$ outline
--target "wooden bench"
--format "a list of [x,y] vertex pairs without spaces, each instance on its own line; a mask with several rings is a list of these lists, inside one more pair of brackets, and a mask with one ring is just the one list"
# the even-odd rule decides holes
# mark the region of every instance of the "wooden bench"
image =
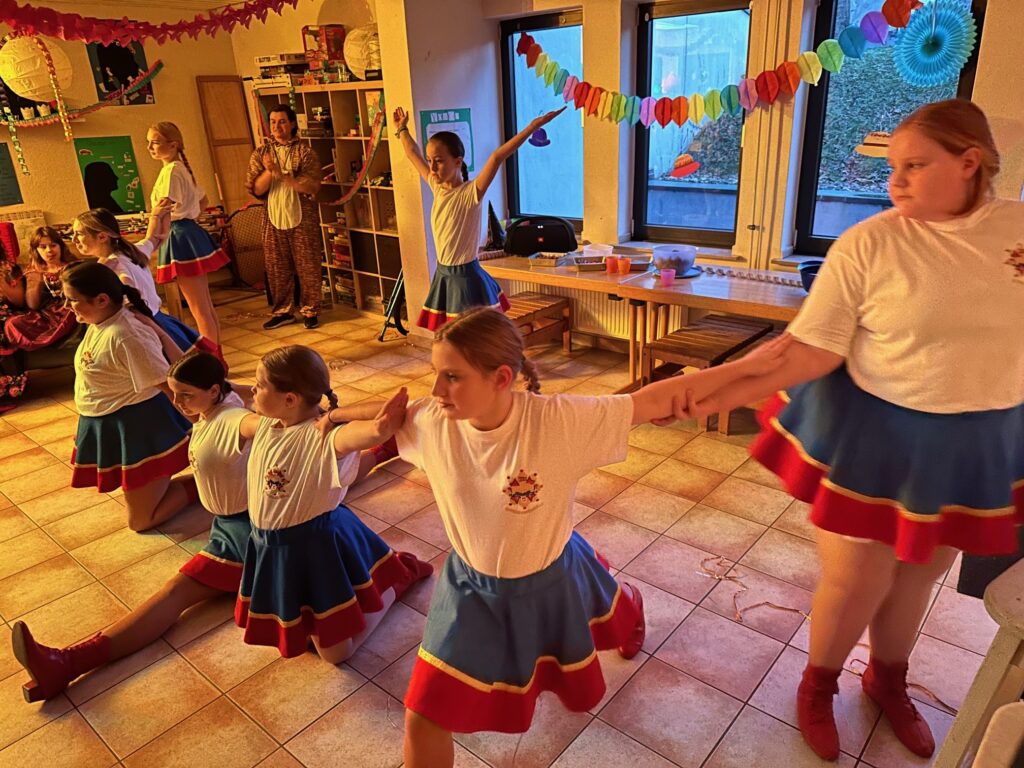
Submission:
[[[730,356],[725,362],[732,362],[739,359],[752,351],[758,347],[781,336],[783,332],[782,330],[773,330],[753,343],[749,346]],[[727,436],[730,434],[730,419],[732,411],[722,411],[718,413],[717,428],[718,433]]]
[[[753,319],[712,314],[644,346],[641,361],[641,386],[677,374],[685,367],[703,369],[720,364],[740,350],[749,346],[772,331],[773,327],[770,323]],[[664,361],[664,365],[656,367],[656,360]],[[700,425],[706,429],[707,423],[706,417]]]
[[519,329],[527,346],[549,342],[561,336],[563,349],[566,353],[571,350],[572,310],[571,303],[568,298],[532,292],[522,292],[509,298],[510,306],[506,313]]

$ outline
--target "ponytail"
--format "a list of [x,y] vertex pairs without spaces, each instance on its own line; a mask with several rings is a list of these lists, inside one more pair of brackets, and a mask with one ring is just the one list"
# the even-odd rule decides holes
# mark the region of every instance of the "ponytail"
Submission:
[[131,307],[147,318],[153,319],[153,315],[136,288],[123,284],[117,274],[106,265],[95,262],[83,262],[79,261],[68,265],[61,274],[62,283],[74,289],[76,293],[91,299],[103,294],[107,295],[115,307],[122,307],[126,299]]
[[123,297],[129,304],[132,308],[148,319],[154,319],[153,314],[143,299],[140,292],[135,287],[122,283],[122,289]]
[[187,158],[184,150],[183,145],[179,150],[179,156],[191,177],[194,184],[198,184],[195,175]]
[[464,160],[461,165],[461,170],[463,181],[465,182],[469,181],[469,173],[468,168]]
[[339,400],[337,396],[332,389],[328,388],[325,395],[329,403],[331,409],[339,408]]
[[538,371],[535,363],[524,355],[521,362],[521,373],[526,383],[527,391],[535,394],[540,392],[541,388]]
[[79,215],[76,219],[82,227],[93,234],[106,234],[110,239],[113,251],[125,255],[138,266],[148,269],[149,265],[149,257],[123,237],[117,220],[111,212],[103,208],[93,208]]

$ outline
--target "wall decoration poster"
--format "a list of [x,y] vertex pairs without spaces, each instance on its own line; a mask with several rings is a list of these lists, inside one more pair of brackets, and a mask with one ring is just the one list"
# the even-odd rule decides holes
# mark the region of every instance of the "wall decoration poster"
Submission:
[[0,142],[0,207],[20,204],[24,202],[14,165],[11,156],[9,144]]
[[[102,100],[112,93],[116,92],[145,72],[148,67],[142,45],[137,42],[132,42],[127,47],[114,43],[107,45],[96,43],[87,44],[89,58],[98,98]],[[120,104],[127,105],[150,104],[155,103],[152,83],[148,83],[133,94],[121,97]]]
[[457,108],[437,110],[421,110],[420,115],[420,138],[425,152],[427,142],[433,134],[443,131],[449,131],[455,133],[462,140],[465,150],[465,161],[467,168],[471,173],[474,169],[474,154],[470,108]]
[[89,208],[99,207],[106,208],[115,214],[144,212],[146,201],[142,189],[134,150],[129,136],[108,137],[76,138],[74,144],[87,196]]

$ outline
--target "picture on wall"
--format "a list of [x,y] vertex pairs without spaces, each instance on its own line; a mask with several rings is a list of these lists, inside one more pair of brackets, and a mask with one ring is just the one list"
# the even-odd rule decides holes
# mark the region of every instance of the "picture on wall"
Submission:
[[11,154],[9,144],[0,142],[0,207],[20,204],[24,202]]
[[[92,42],[87,45],[89,58],[98,98],[102,100],[122,88],[145,72],[148,67],[143,46],[137,42],[132,42],[127,47],[114,43],[107,45]],[[130,95],[121,97],[121,104],[126,105],[155,104],[152,82]]]
[[474,171],[474,154],[471,113],[469,108],[456,108],[454,109],[428,110],[420,110],[420,135],[423,141],[423,149],[426,150],[426,142],[436,133],[443,131],[455,133],[462,141],[465,151],[464,161],[469,172]]
[[79,165],[85,187],[89,208],[106,208],[115,214],[136,213],[144,211],[146,201],[143,193],[134,150],[129,136],[108,137],[76,138],[74,142]]

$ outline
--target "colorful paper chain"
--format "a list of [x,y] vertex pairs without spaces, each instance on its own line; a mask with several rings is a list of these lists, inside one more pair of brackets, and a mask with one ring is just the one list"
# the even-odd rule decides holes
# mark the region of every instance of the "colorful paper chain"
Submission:
[[802,52],[794,61],[786,61],[758,75],[724,87],[686,96],[654,98],[624,94],[579,80],[547,55],[536,41],[524,31],[519,38],[516,51],[545,83],[586,115],[616,122],[641,123],[645,128],[655,123],[665,128],[671,121],[681,127],[687,120],[698,125],[705,116],[714,121],[724,114],[738,116],[742,111],[751,112],[759,106],[769,107],[781,97],[791,98],[802,83],[817,85],[824,71],[838,74],[847,58],[860,58],[870,45],[884,45],[892,28],[905,28],[913,13],[923,6],[919,0],[886,0],[881,10],[867,13],[860,22],[845,29],[835,38],[826,39],[813,51]]

